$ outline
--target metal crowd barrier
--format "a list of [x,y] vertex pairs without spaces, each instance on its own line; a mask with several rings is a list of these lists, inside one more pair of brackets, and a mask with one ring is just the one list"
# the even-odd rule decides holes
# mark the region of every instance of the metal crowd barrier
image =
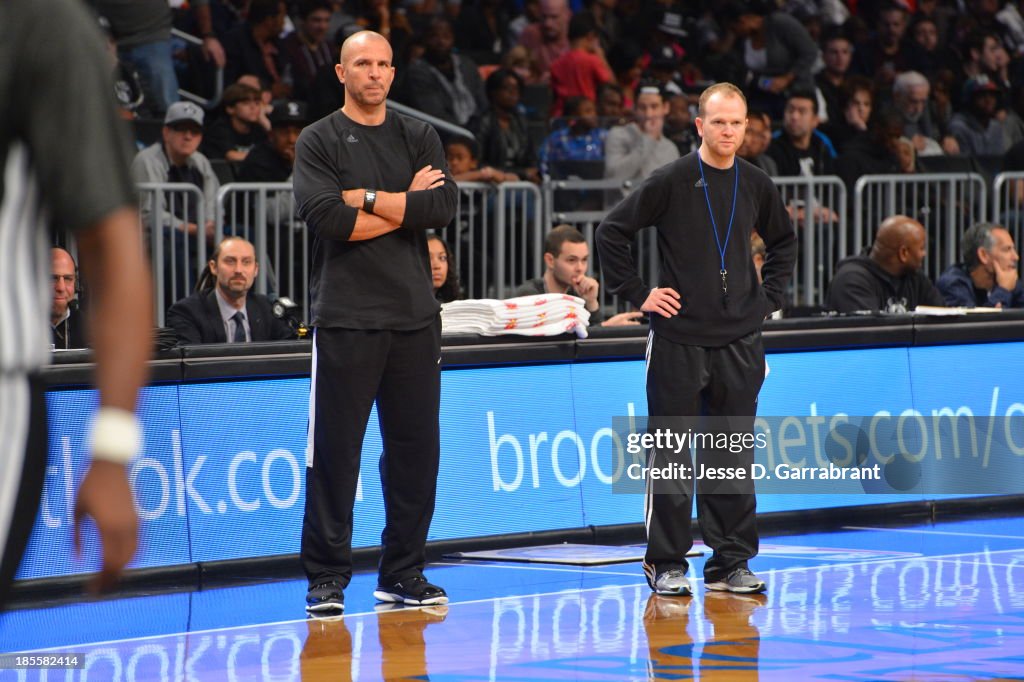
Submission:
[[459,185],[458,206],[455,220],[446,228],[438,231],[448,243],[460,273],[460,283],[466,298],[503,298],[512,296],[519,285],[543,272],[543,198],[538,187],[528,182],[512,182],[497,184],[462,181]]
[[841,179],[835,176],[813,176],[809,177],[777,177],[772,179],[780,191],[784,203],[797,231],[800,247],[790,298],[794,304],[824,305],[828,283],[832,278],[837,262],[848,255],[847,204],[847,190]]
[[[774,178],[800,234],[801,248],[792,296],[793,304],[822,304],[837,261],[870,245],[880,220],[897,213],[908,214],[924,224],[931,239],[929,273],[934,279],[947,264],[960,260],[958,238],[972,223],[988,219],[1008,227],[1019,245],[1024,237],[1024,172],[998,174],[993,183],[990,212],[986,180],[979,174],[872,175],[859,178],[850,203],[843,183],[833,176]],[[472,298],[510,297],[521,283],[544,274],[543,242],[547,229],[566,222],[579,228],[592,246],[595,228],[629,185],[615,180],[547,180],[540,188],[530,183],[459,183],[459,208],[455,221],[441,232],[448,242],[460,273],[464,294]],[[221,187],[216,202],[214,245],[224,236],[239,234],[253,241],[261,267],[254,289],[258,293],[288,296],[301,305],[305,320],[309,318],[310,235],[296,216],[291,183],[234,183]],[[189,207],[200,226],[207,220],[201,189],[191,184],[146,183],[138,185],[144,232],[154,278],[156,319],[163,326],[168,305],[190,293],[209,256],[209,245],[201,232],[190,234],[183,228]],[[656,231],[644,230],[634,246],[634,256],[641,276],[654,283],[659,278]],[[601,303],[607,315],[621,310],[620,302],[602,287]],[[600,281],[600,264],[592,247],[592,272]]]
[[496,293],[488,284],[493,278],[494,269],[490,256],[494,251],[497,228],[493,209],[496,203],[497,190],[494,184],[477,182],[460,182],[456,215],[451,224],[442,230],[437,231],[447,243],[454,259],[448,266],[458,268],[461,288],[464,296],[472,299],[496,297]]
[[225,236],[243,236],[254,244],[260,268],[253,289],[257,293],[274,296],[286,296],[301,306],[304,320],[309,320],[310,237],[303,222],[297,218],[291,182],[274,183],[231,183],[221,187],[217,196],[217,227],[216,244]]
[[959,238],[968,227],[987,218],[988,187],[983,176],[975,173],[946,174],[866,175],[857,180],[854,191],[854,248],[859,250],[870,245],[877,227],[885,218],[900,213],[919,221],[925,228],[929,236],[929,255],[926,272],[935,280],[946,266],[959,260]]
[[[207,218],[204,197],[201,189],[191,183],[140,183],[137,187],[143,232],[153,274],[155,297],[154,301],[156,322],[160,326],[164,326],[166,309],[175,301],[190,294],[208,258],[208,243],[204,237]],[[189,235],[184,217],[194,210],[196,231]]]
[[991,212],[991,220],[1006,227],[1013,237],[1018,251],[1022,248],[1022,237],[1024,237],[1024,171],[999,173],[993,181],[993,208]]
[[525,181],[500,183],[497,188],[496,215],[496,293],[498,298],[510,297],[522,283],[543,273],[543,243],[546,231],[543,221],[544,214],[542,193],[536,184]]

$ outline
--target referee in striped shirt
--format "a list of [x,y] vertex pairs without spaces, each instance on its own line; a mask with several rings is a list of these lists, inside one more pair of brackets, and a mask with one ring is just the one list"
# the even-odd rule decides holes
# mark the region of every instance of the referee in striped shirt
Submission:
[[92,338],[101,403],[91,430],[92,463],[77,493],[75,542],[83,516],[95,519],[103,543],[103,568],[91,586],[101,589],[111,586],[134,553],[139,529],[125,467],[139,447],[141,435],[135,412],[138,391],[145,379],[152,324],[150,277],[143,259],[139,222],[129,172],[131,146],[117,114],[109,59],[104,51],[95,21],[77,0],[5,0],[0,3],[0,437],[0,609],[5,602],[37,512],[47,459],[47,433],[44,392],[40,371],[49,358],[50,249],[54,226],[75,234],[82,270],[88,276],[92,293]]

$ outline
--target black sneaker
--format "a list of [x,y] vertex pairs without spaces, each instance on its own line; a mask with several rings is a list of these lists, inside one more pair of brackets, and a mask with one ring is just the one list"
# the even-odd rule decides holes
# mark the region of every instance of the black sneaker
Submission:
[[414,576],[387,586],[379,585],[373,596],[378,600],[384,602],[400,603],[417,606],[447,604],[449,599],[444,589],[430,583],[422,576]]
[[306,611],[311,612],[344,611],[344,599],[341,585],[335,581],[328,581],[313,586],[308,590],[306,598]]

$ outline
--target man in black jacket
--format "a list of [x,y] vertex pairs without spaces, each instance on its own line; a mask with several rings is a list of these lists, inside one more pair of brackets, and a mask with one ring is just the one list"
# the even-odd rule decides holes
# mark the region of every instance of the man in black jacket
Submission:
[[868,253],[846,258],[837,265],[836,273],[828,288],[828,309],[843,313],[862,311],[877,311],[889,313],[910,313],[919,305],[945,306],[942,296],[925,274],[921,272],[927,250],[927,233],[918,221],[903,215],[893,215],[881,223],[872,247]]
[[[760,331],[765,317],[783,306],[787,284],[796,260],[796,237],[777,188],[764,172],[736,155],[744,136],[748,109],[742,92],[730,83],[718,83],[701,94],[696,125],[703,142],[698,150],[658,169],[609,213],[597,230],[596,239],[604,277],[609,289],[651,316],[651,336],[648,347],[647,384],[649,426],[672,416],[728,417],[730,430],[751,433],[766,362]],[[750,476],[753,448],[737,453],[699,447],[698,462],[716,467],[729,462],[734,472],[745,468],[747,477],[724,493],[710,489],[708,480],[697,481],[697,511],[704,542],[715,551],[703,568],[706,589],[745,593],[765,591],[765,583],[749,570],[747,563],[758,551],[753,480]],[[684,474],[674,479],[648,480],[646,511],[648,543],[643,567],[652,590],[659,594],[690,595],[686,555],[692,545],[691,514],[694,480]],[[652,224],[658,231],[661,279],[653,289],[639,277],[630,249],[636,232]],[[751,254],[751,235],[755,227],[763,238],[767,252],[760,285]],[[684,463],[665,460],[673,453],[651,448],[647,467],[681,464],[692,468],[687,448]]]
[[167,324],[172,327],[182,344],[231,343],[293,339],[297,335],[287,322],[274,316],[270,302],[265,295],[249,293],[258,272],[255,250],[250,242],[240,237],[228,237],[216,248],[208,265],[210,273],[216,283],[212,289],[199,291],[173,304],[167,313]]

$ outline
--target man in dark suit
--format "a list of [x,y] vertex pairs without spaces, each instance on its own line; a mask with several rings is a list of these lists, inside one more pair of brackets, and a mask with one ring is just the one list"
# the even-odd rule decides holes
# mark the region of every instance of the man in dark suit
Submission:
[[270,301],[266,296],[249,293],[258,272],[254,246],[244,238],[233,236],[224,239],[215,250],[208,264],[210,274],[216,283],[212,289],[199,291],[173,304],[167,313],[167,322],[175,331],[181,343],[192,344],[260,341],[293,339],[297,335],[287,322],[273,315]]

